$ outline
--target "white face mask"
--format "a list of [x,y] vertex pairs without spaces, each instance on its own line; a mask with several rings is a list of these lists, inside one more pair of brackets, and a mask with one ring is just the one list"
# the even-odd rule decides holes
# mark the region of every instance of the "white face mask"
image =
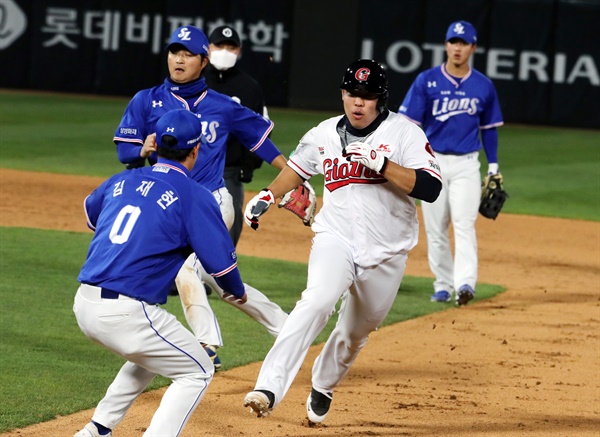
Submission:
[[220,50],[211,50],[210,59],[211,64],[218,70],[226,70],[232,68],[235,64],[237,60],[237,55],[225,49]]

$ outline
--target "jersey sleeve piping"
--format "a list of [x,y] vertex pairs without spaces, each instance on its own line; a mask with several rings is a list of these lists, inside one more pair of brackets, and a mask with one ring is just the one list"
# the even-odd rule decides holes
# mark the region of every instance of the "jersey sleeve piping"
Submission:
[[87,210],[86,201],[91,196],[87,195],[83,202],[83,208],[86,216],[86,220],[88,228],[94,231],[96,230],[96,228],[92,223]]
[[504,123],[505,122],[501,121],[499,122],[498,122],[490,124],[484,126],[480,126],[480,130],[490,129],[496,127],[504,125]]
[[416,120],[410,117],[403,113],[400,113],[400,115],[401,115],[413,123],[419,125],[417,126],[421,126],[422,124],[422,122]]
[[237,262],[236,262],[229,267],[228,268],[216,273],[212,273],[211,276],[216,277],[224,276],[226,274],[237,268]]
[[311,174],[307,172],[303,169],[290,158],[287,163],[288,166],[293,170],[302,178],[306,180],[307,179],[312,177],[312,174]]
[[441,182],[442,178],[440,174],[436,172],[431,169],[427,168],[423,168],[420,170],[426,171],[430,173],[440,180]]
[[113,142],[120,142],[131,143],[141,145],[143,146],[143,141],[135,139],[128,138],[124,138],[115,136],[113,139]]
[[267,138],[274,126],[274,124],[271,120],[270,123],[269,127],[265,132],[262,137],[257,144],[250,149],[248,149],[252,152],[255,152],[264,142],[266,138]]

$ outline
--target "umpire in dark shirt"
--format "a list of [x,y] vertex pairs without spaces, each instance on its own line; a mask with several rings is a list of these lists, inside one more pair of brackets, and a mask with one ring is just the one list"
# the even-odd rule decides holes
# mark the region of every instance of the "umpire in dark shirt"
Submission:
[[[215,28],[209,36],[210,50],[210,63],[205,70],[204,76],[209,87],[218,92],[228,95],[241,104],[268,118],[268,114],[262,89],[256,80],[235,65],[241,53],[241,41],[239,35],[235,29],[226,25]],[[233,198],[235,217],[230,233],[234,246],[238,243],[244,222],[243,217],[244,189],[242,184],[252,181],[253,171],[261,166],[262,160],[239,143],[235,137],[230,136],[228,140],[224,176],[226,186]]]

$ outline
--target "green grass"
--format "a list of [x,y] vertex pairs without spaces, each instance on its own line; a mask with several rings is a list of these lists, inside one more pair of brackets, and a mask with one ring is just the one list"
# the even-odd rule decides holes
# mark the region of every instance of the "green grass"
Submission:
[[[128,100],[124,98],[102,98],[91,96],[45,95],[0,91],[0,166],[15,169],[108,177],[124,168],[117,159],[112,138]],[[510,213],[550,216],[600,221],[600,130],[567,129],[548,127],[507,126],[499,127],[499,158],[506,189],[510,196],[503,211]],[[289,156],[304,133],[324,119],[336,114],[329,112],[313,112],[288,109],[270,108],[270,116],[276,124],[271,137],[285,156]],[[278,172],[270,165],[264,164],[255,174],[254,180],[245,187],[249,190],[258,191],[270,183]],[[311,182],[317,193],[322,194],[322,176],[317,176]],[[481,153],[482,171],[487,169],[484,153]]]
[[[85,258],[92,234],[0,227],[0,294],[2,298],[0,309],[0,363],[2,370],[0,374],[0,432],[52,419],[57,415],[63,415],[94,407],[104,394],[123,362],[120,358],[87,339],[79,329],[72,310],[73,300],[77,287],[77,276]],[[209,299],[221,325],[225,346],[218,351],[226,369],[262,360],[268,351],[274,340],[261,325],[213,295]],[[239,256],[239,263],[242,276],[288,311],[292,309],[306,284],[306,264]],[[402,285],[395,303],[384,325],[394,323],[452,307],[429,302],[431,279],[406,277]],[[485,299],[504,290],[501,286],[482,284],[478,288],[477,299]],[[172,295],[165,307],[185,324],[179,297]],[[316,343],[324,342],[334,325],[336,317],[332,317],[326,328],[317,338]],[[169,384],[168,380],[161,377],[154,380],[149,390]]]

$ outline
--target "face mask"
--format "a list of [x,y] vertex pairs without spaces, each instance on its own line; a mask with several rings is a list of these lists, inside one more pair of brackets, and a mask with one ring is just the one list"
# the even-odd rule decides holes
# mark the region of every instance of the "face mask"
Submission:
[[237,60],[237,56],[236,54],[224,49],[220,50],[215,50],[211,51],[210,58],[211,63],[216,69],[221,70],[226,70],[232,68],[235,64]]

